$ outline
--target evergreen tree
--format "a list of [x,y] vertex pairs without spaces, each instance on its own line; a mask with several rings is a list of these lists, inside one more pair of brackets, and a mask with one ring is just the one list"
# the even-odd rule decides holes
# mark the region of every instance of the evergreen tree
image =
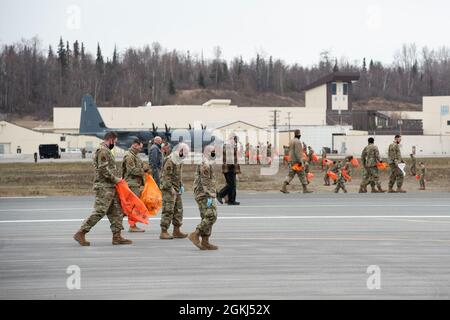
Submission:
[[198,84],[201,88],[205,88],[206,87],[205,82],[204,76],[201,70],[199,73],[197,82]]
[[169,86],[168,91],[170,95],[175,95],[176,93],[175,83],[174,82],[172,78],[170,78],[169,82]]

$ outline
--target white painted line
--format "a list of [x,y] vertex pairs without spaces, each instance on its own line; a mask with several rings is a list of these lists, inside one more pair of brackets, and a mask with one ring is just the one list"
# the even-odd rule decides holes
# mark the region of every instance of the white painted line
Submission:
[[21,197],[15,196],[17,197],[0,197],[0,200],[5,199],[45,199],[49,197],[45,196],[25,196]]
[[[317,215],[315,216],[247,216],[225,217],[218,217],[219,220],[281,220],[296,219],[313,220],[317,219],[321,220],[326,219],[387,219],[391,218],[396,219],[414,219],[418,218],[433,219],[450,219],[450,215],[431,215],[427,216],[425,215],[417,216],[405,215],[365,215],[361,216],[351,215],[342,216],[336,215]],[[83,219],[42,219],[38,220],[6,220],[0,221],[0,224],[15,223],[43,223],[66,222],[80,222],[85,220]],[[200,220],[200,217],[185,217],[184,220]],[[159,221],[161,218],[150,218],[149,221]],[[101,221],[108,221],[105,217]],[[127,220],[126,216],[123,220]]]
[[[220,206],[217,207],[221,209],[228,208],[226,209],[248,208],[313,208],[317,208],[354,207],[388,207],[386,208],[396,207],[450,207],[450,204],[355,204],[334,204],[326,205],[328,204],[306,205],[264,205],[244,206],[242,205],[237,207],[235,206],[226,206],[228,205]],[[86,207],[84,208],[18,208],[0,209],[0,212],[31,212],[54,211],[80,211],[93,210],[93,207]],[[184,206],[184,209],[198,209],[198,206]]]

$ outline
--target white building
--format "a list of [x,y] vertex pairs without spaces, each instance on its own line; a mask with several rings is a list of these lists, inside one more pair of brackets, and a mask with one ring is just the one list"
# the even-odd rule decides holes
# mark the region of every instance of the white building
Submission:
[[102,141],[95,137],[85,136],[71,135],[56,133],[41,132],[22,127],[5,121],[0,121],[0,155],[28,154],[26,155],[34,154],[35,152],[39,153],[39,145],[44,144],[55,144],[59,145],[60,151],[69,153],[74,151],[78,151],[82,148],[86,148],[91,151]]

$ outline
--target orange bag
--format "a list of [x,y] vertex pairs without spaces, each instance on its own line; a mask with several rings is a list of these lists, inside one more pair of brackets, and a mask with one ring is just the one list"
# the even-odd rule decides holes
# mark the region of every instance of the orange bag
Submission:
[[145,205],[130,189],[126,181],[123,178],[115,187],[117,191],[124,214],[128,216],[128,221],[129,225],[133,225],[137,222],[148,224],[149,213]]
[[337,174],[335,172],[329,171],[328,170],[327,174],[332,180],[336,181],[338,178]]
[[343,169],[341,171],[343,176],[346,181],[351,181],[352,178],[351,177],[348,173],[347,170]]
[[323,159],[323,163],[324,167],[326,165],[332,165],[333,163],[333,161],[328,159]]
[[420,175],[418,173],[416,176],[416,180],[420,180]]
[[308,172],[307,177],[308,182],[311,182],[313,180],[314,176],[314,174],[313,173],[309,173]]
[[290,161],[290,157],[287,155],[284,156],[284,161],[289,162]]
[[144,190],[142,191],[140,199],[145,205],[148,210],[150,216],[156,216],[158,211],[162,208],[162,193],[154,180],[151,175],[147,173],[145,176],[145,183]]
[[299,164],[294,164],[291,168],[295,171],[303,171],[304,169],[304,167]]
[[377,165],[376,165],[378,169],[383,170],[387,169],[388,168],[388,164],[384,162],[377,162]]
[[359,163],[357,159],[358,158],[353,158],[351,161],[352,166],[355,167],[359,167]]
[[319,160],[318,156],[314,153],[312,155],[312,161],[314,162],[318,162]]

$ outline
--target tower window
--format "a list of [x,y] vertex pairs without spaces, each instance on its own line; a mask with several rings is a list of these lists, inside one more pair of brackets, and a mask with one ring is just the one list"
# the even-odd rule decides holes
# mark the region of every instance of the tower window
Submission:
[[332,95],[336,95],[337,93],[337,85],[336,83],[332,83],[331,87]]
[[348,95],[348,83],[344,83],[343,86],[343,93],[344,95]]

